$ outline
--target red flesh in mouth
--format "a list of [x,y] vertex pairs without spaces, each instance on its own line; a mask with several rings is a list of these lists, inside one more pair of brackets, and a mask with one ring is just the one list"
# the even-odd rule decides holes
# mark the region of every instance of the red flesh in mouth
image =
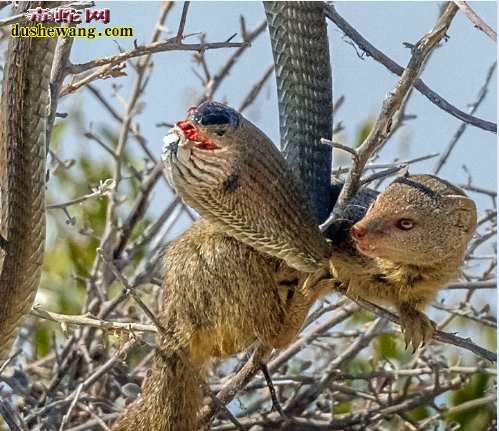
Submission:
[[216,149],[218,148],[212,141],[205,137],[199,134],[199,133],[193,124],[186,120],[175,123],[183,132],[186,139],[196,142],[196,147],[205,150]]

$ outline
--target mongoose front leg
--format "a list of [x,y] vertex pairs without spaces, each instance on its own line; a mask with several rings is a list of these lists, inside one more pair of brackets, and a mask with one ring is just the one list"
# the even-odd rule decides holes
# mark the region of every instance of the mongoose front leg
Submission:
[[432,339],[435,329],[435,323],[431,320],[422,312],[418,310],[408,303],[403,303],[397,308],[398,310],[400,319],[400,323],[404,334],[404,340],[406,344],[406,348],[411,342],[413,346],[413,354],[418,347],[423,347],[426,343]]

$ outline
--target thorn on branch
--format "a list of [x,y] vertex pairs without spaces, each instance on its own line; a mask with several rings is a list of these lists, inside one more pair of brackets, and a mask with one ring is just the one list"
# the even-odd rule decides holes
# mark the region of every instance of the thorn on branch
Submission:
[[230,43],[237,35],[237,33],[235,33],[229,37],[225,42],[226,43]]

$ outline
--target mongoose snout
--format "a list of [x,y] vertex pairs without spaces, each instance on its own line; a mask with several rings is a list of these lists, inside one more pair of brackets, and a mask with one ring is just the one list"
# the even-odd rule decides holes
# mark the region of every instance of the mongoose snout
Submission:
[[380,256],[376,252],[376,247],[369,243],[369,239],[367,235],[367,229],[357,224],[352,227],[350,233],[351,237],[354,241],[357,250],[364,255],[371,257],[375,257]]
[[384,245],[383,238],[390,236],[391,227],[387,224],[385,219],[375,218],[369,218],[368,213],[364,218],[351,227],[350,234],[351,238],[354,242],[356,249],[364,255],[372,258],[377,257],[384,258],[388,257],[386,247],[382,246]]
[[351,235],[353,240],[354,239],[356,241],[360,241],[365,237],[366,231],[365,229],[356,225],[354,225],[351,230]]

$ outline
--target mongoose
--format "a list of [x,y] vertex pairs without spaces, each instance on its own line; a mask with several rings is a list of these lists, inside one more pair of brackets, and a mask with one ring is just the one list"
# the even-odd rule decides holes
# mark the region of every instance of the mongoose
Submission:
[[388,303],[395,306],[399,314],[406,344],[412,343],[414,348],[429,341],[433,336],[434,324],[423,312],[426,305],[435,298],[438,291],[445,284],[459,275],[466,247],[476,228],[476,208],[474,202],[459,188],[446,181],[431,175],[410,175],[406,174],[397,178],[381,193],[377,195],[372,191],[362,191],[352,203],[340,225],[339,233],[333,240],[333,254],[330,264],[331,275],[345,286],[347,295],[354,298],[358,297],[378,303]]
[[[181,196],[204,216],[168,247],[165,257],[163,305],[160,320],[170,335],[165,341],[158,337],[158,353],[155,357],[150,377],[145,382],[143,392],[114,425],[113,430],[130,431],[134,430],[191,431],[199,429],[196,414],[202,403],[202,392],[191,369],[202,372],[203,364],[211,357],[228,357],[256,343],[283,349],[294,339],[320,291],[320,268],[324,267],[327,275],[330,248],[310,213],[300,187],[282,156],[263,133],[232,109],[216,103],[206,103],[189,113],[188,120],[179,123],[165,139],[164,157],[167,170]],[[188,359],[188,365],[176,354],[180,349]]]

